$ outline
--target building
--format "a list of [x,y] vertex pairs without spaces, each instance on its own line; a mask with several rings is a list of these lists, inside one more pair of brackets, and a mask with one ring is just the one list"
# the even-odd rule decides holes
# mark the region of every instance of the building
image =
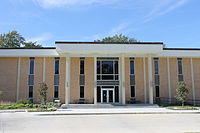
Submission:
[[86,42],[56,42],[56,47],[42,48],[0,48],[0,90],[4,93],[0,97],[2,101],[10,101],[14,102],[24,98],[32,99],[36,104],[39,100],[38,91],[39,83],[44,82],[48,85],[48,101],[53,101],[58,99],[63,103],[90,103],[94,104],[103,103],[118,103],[122,104],[135,103],[154,103],[161,100],[173,103],[176,92],[177,81],[185,81],[189,90],[189,103],[194,104],[200,100],[200,49],[185,48],[165,48],[163,43],[157,42],[116,43]]

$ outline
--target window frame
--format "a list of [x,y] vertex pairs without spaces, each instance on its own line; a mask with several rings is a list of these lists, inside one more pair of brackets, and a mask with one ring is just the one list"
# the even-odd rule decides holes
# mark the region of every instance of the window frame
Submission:
[[[35,58],[34,57],[30,57],[29,60],[29,75],[34,75],[35,71]],[[33,61],[33,73],[31,73],[31,61]]]
[[[28,97],[29,99],[33,99],[33,94],[34,86],[33,85],[29,85],[28,88]],[[30,97],[30,87],[32,87],[32,97]]]
[[[136,98],[136,92],[135,85],[131,85],[130,88],[130,95],[131,93],[130,97],[132,98]],[[132,87],[134,87],[134,96],[132,96]]]
[[[161,86],[157,85],[155,87],[155,96],[156,98],[160,98],[160,87]],[[158,93],[157,93],[157,89],[158,89]],[[158,97],[157,95],[158,94]],[[157,87],[158,87],[158,88],[157,88]]]
[[[84,85],[80,85],[80,91],[79,89],[80,93],[79,95],[80,99],[84,99],[85,95],[85,86]],[[83,90],[83,93],[82,91],[83,97],[81,94],[81,87]],[[83,87],[84,88],[82,88],[82,87]]]
[[[54,92],[53,94],[54,96],[53,95],[54,99],[59,99],[59,85],[54,85]],[[56,86],[57,88],[57,97],[55,97],[55,91],[56,93],[55,88]]]
[[[60,58],[59,57],[55,57],[54,60],[54,75],[58,75],[60,74]],[[58,74],[56,72],[56,61],[59,61],[58,64]]]

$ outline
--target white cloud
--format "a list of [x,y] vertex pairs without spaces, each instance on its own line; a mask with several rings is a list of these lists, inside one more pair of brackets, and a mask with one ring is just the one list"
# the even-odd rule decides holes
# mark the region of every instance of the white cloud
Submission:
[[116,2],[120,0],[33,0],[34,2],[34,3],[38,4],[42,7],[46,8],[61,7],[79,6],[85,5],[98,4],[111,4]]
[[37,42],[40,43],[45,41],[49,41],[52,37],[52,34],[50,33],[44,33],[40,35],[32,38],[27,39],[27,41]]

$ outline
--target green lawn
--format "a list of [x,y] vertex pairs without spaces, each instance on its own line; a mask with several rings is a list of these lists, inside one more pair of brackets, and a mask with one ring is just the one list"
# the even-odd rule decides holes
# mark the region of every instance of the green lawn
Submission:
[[190,106],[170,106],[166,107],[167,109],[176,110],[199,110],[200,108],[200,107]]

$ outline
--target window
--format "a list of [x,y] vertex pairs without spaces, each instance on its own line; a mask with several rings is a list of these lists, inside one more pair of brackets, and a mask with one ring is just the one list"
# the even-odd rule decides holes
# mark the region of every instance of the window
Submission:
[[155,86],[156,97],[158,97],[156,98],[160,97],[160,93],[159,86]]
[[84,86],[80,86],[80,98],[84,98]]
[[85,62],[83,57],[82,59],[81,57],[80,64],[80,74],[84,74],[84,62]]
[[97,63],[97,80],[118,80],[119,76],[118,78],[118,60],[98,60]]
[[54,68],[55,66],[54,70],[54,74],[59,74],[59,57],[56,57],[54,63],[55,65]]
[[130,74],[135,74],[134,65],[134,59],[130,59]]
[[30,57],[30,70],[29,74],[34,74],[34,57]]
[[135,86],[131,86],[131,98],[134,98],[135,96]]
[[159,74],[159,69],[158,58],[154,58],[154,74]]
[[29,86],[28,94],[28,98],[33,98],[33,86]]
[[119,102],[119,87],[117,86],[115,86],[115,102]]
[[60,86],[54,86],[54,99],[57,99],[59,96],[59,89],[58,91],[59,87]]
[[97,102],[101,102],[101,86],[97,86]]
[[183,73],[182,62],[182,58],[178,58],[178,79],[179,81],[183,81],[184,80],[183,77]]

